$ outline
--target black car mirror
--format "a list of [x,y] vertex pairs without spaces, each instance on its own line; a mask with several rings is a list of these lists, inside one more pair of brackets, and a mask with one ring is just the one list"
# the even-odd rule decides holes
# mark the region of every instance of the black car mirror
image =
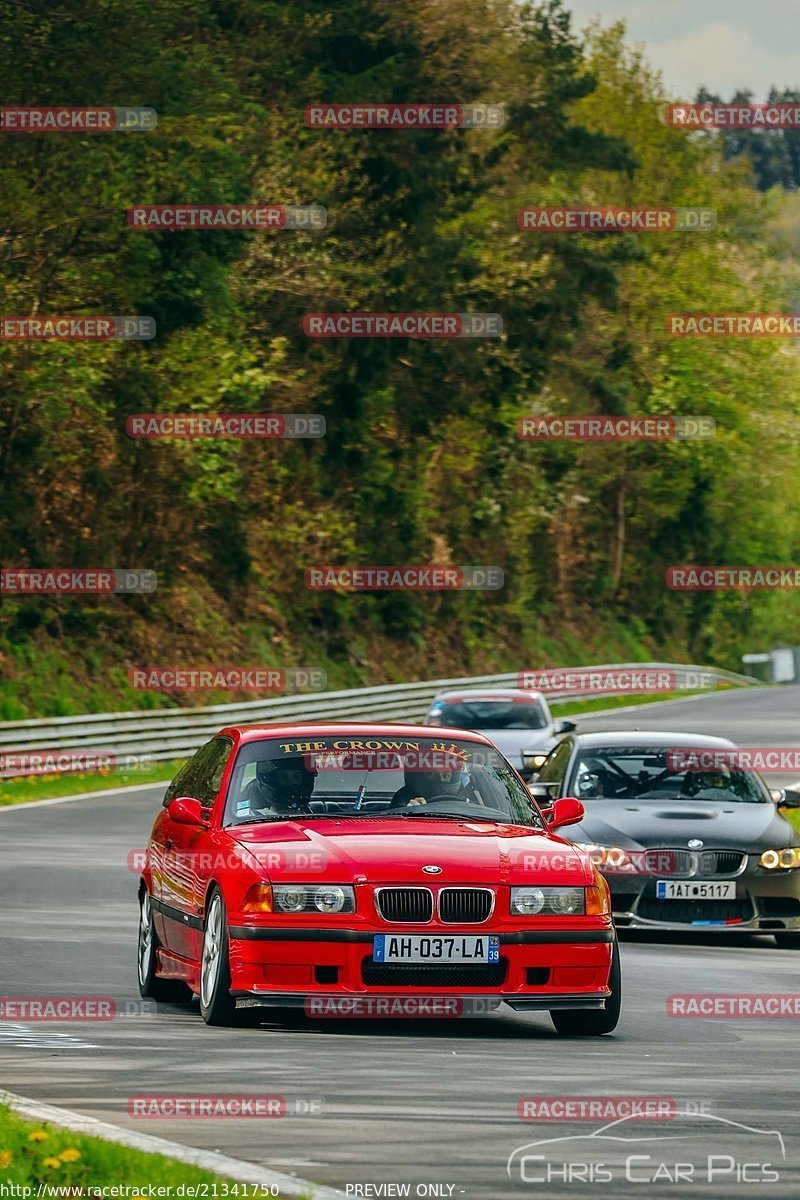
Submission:
[[782,789],[775,801],[778,808],[800,808],[800,792],[789,789]]
[[566,719],[561,719],[555,726],[555,732],[558,734],[565,734],[574,731],[577,727],[576,722]]

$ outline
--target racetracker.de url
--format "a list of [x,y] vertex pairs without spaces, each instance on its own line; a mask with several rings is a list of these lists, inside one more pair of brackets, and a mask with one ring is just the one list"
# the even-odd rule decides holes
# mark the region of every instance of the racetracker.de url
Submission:
[[59,1185],[40,1182],[36,1188],[31,1184],[0,1183],[0,1198],[9,1197],[19,1200],[29,1200],[33,1197],[42,1198],[68,1198],[87,1197],[96,1200],[115,1200],[121,1198],[137,1196],[157,1198],[159,1200],[203,1200],[229,1197],[248,1198],[252,1200],[269,1200],[280,1195],[277,1185],[237,1183],[219,1180],[213,1183],[181,1184],[176,1186],[147,1184],[137,1185]]

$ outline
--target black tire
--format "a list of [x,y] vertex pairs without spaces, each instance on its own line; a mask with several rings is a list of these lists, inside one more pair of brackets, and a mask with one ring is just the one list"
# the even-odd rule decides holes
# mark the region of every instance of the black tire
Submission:
[[192,992],[188,985],[181,981],[158,978],[156,973],[158,940],[155,932],[149,894],[144,887],[140,895],[140,910],[137,952],[138,982],[140,995],[144,998],[151,999],[158,1003],[185,1004],[192,1000]]
[[800,949],[800,933],[796,932],[776,932],[773,936],[778,947],[782,949],[787,949],[796,950]]
[[612,962],[609,982],[611,993],[602,1010],[551,1010],[550,1015],[554,1026],[559,1035],[572,1036],[598,1036],[610,1033],[616,1028],[620,1014],[622,991],[621,969],[618,943],[615,940],[612,956]]
[[225,905],[221,892],[215,888],[209,896],[206,912],[200,968],[200,1003],[201,1013],[206,1024],[214,1026],[230,1026],[242,1023],[237,1014],[235,1001],[230,992],[231,981],[227,919]]

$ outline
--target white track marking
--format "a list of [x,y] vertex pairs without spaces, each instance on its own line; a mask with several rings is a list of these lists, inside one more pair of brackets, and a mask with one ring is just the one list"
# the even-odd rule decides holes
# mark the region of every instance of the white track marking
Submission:
[[71,1035],[54,1031],[45,1027],[39,1027],[17,1022],[0,1022],[0,1047],[7,1044],[35,1049],[100,1049],[96,1044],[82,1040]]

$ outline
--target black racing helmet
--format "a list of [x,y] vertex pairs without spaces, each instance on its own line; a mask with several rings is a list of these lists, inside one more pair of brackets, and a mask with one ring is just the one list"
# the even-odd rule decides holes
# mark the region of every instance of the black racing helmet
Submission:
[[309,765],[307,757],[301,755],[277,759],[259,760],[256,765],[256,777],[262,790],[268,793],[272,807],[283,810],[292,810],[306,806],[312,794],[317,773],[317,769]]
[[451,770],[423,771],[406,769],[404,773],[405,783],[414,795],[419,795],[427,798],[435,795],[456,794],[461,790],[461,780],[459,771]]

